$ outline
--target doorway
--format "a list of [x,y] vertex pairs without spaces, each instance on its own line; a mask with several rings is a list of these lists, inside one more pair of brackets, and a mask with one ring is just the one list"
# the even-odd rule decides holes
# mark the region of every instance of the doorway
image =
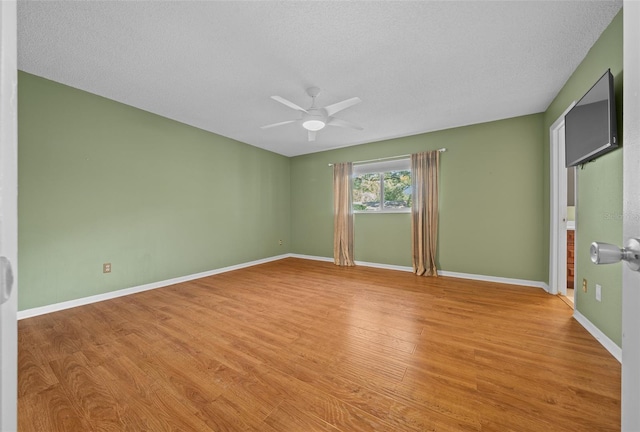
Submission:
[[[567,253],[566,266],[567,270],[566,283],[566,288],[563,298],[573,309],[574,306],[575,294],[575,245],[576,207],[575,203],[576,199],[576,167],[566,168],[567,183],[566,232],[567,241],[566,243]],[[564,140],[562,139],[560,144],[562,148],[561,151],[564,152]]]
[[567,169],[565,165],[564,116],[573,106],[575,102],[550,126],[550,195],[551,199],[550,218],[550,261],[549,292],[559,296],[573,309],[575,302],[575,274],[576,266],[574,257],[575,245],[575,234],[577,219],[575,212],[577,196],[577,186],[575,169]]

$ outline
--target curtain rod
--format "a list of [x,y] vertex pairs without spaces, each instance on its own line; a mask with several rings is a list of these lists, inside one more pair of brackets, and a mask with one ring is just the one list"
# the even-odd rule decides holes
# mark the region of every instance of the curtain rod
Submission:
[[[353,162],[353,164],[359,164],[373,162],[388,160],[397,159],[403,158],[411,156],[411,154],[404,154],[406,155],[401,155],[389,157],[380,158]],[[445,152],[448,150],[445,148],[441,148],[437,150],[439,151],[437,152]],[[327,165],[329,166],[333,166],[335,164],[331,163]]]

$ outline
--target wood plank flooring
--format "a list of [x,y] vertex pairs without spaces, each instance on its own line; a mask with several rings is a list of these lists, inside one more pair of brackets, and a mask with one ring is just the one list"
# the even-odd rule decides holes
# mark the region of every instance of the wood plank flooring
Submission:
[[360,267],[342,268],[326,263],[292,258],[20,321],[19,326],[19,431],[262,431],[266,432],[411,431],[620,431],[620,364],[571,317],[572,310],[558,298],[537,289],[448,278],[426,278],[403,272]]

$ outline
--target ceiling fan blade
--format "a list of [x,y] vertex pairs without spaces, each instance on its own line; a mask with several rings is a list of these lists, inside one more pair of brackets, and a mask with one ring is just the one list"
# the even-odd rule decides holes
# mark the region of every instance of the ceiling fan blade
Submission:
[[333,114],[357,104],[361,102],[361,98],[355,97],[324,107],[326,111],[328,116],[332,116]]
[[306,110],[292,102],[279,96],[271,96],[271,98],[295,110],[301,111],[302,112],[307,113],[307,110]]
[[308,131],[308,141],[310,142],[315,141],[316,137],[316,131]]
[[360,126],[351,122],[345,120],[334,118],[333,118],[328,121],[327,125],[354,129],[359,130],[363,130],[363,127]]
[[262,129],[266,129],[279,126],[296,122],[298,120],[287,120],[289,121],[285,121],[267,125],[259,127]]

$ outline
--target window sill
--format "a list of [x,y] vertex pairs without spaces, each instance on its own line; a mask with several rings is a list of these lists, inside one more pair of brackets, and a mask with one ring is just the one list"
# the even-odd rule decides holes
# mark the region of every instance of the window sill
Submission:
[[407,210],[390,210],[370,211],[354,211],[354,214],[410,214],[411,210],[409,209],[405,209]]

